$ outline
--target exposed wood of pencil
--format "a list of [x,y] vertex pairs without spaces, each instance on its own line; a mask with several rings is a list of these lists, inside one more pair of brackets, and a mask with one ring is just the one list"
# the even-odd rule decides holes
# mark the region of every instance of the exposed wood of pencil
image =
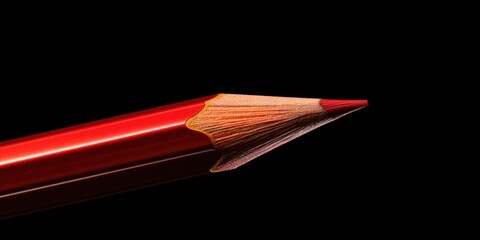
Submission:
[[147,186],[204,174],[234,169],[279,146],[339,117],[365,106],[367,101],[335,100],[221,94],[197,99],[54,131],[0,143],[0,218],[6,217]]

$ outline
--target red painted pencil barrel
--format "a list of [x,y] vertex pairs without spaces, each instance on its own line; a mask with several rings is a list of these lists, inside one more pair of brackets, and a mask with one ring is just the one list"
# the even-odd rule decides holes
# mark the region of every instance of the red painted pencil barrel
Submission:
[[188,119],[202,110],[206,100],[213,97],[206,97],[94,122],[0,143],[0,218],[3,218],[41,209],[132,189],[208,173],[210,169],[221,156],[213,147],[209,138],[201,133],[189,129],[184,125]]

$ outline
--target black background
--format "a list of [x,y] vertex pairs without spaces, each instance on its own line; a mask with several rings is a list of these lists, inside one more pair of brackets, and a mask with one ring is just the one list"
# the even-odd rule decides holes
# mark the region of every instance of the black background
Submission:
[[[4,220],[1,225],[42,225],[81,226],[86,229],[112,224],[116,231],[141,225],[182,235],[197,231],[200,236],[207,236],[217,230],[226,229],[234,232],[247,232],[251,229],[264,229],[268,232],[283,232],[313,233],[321,229],[342,229],[346,226],[354,232],[374,228],[394,228],[389,220],[408,211],[410,199],[403,196],[409,175],[399,153],[391,149],[397,126],[392,121],[389,103],[408,66],[398,64],[399,56],[408,55],[409,46],[403,43],[398,23],[365,19],[361,21],[336,19],[329,22],[314,18],[298,21],[264,22],[247,26],[241,23],[206,25],[190,22],[179,27],[166,24],[140,24],[148,22],[106,22],[98,23],[70,22],[64,25],[29,22],[23,29],[14,30],[6,49],[6,62],[3,67],[0,100],[2,112],[0,140],[5,140],[216,93],[230,93],[341,99],[369,99],[370,106],[320,128],[261,157],[234,171],[185,180]],[[184,231],[171,230],[178,225],[186,226]]]

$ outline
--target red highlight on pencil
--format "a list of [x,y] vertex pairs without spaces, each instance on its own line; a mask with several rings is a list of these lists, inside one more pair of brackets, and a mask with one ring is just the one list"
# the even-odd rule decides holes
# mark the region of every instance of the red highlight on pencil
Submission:
[[115,193],[196,176],[234,169],[271,150],[316,128],[368,105],[366,100],[334,100],[244,95],[230,94],[219,94],[212,96],[196,99],[120,116],[8,141],[0,143],[0,219]]

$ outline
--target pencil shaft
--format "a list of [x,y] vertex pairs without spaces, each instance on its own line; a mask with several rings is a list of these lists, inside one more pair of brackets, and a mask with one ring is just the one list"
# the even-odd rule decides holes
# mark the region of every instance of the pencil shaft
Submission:
[[[0,218],[10,215],[69,202],[153,184],[165,182],[200,174],[206,174],[220,157],[213,148],[211,141],[208,137],[185,126],[185,121],[203,109],[207,97],[166,106],[54,131],[6,142],[0,144]],[[152,176],[155,171],[160,176]]]

